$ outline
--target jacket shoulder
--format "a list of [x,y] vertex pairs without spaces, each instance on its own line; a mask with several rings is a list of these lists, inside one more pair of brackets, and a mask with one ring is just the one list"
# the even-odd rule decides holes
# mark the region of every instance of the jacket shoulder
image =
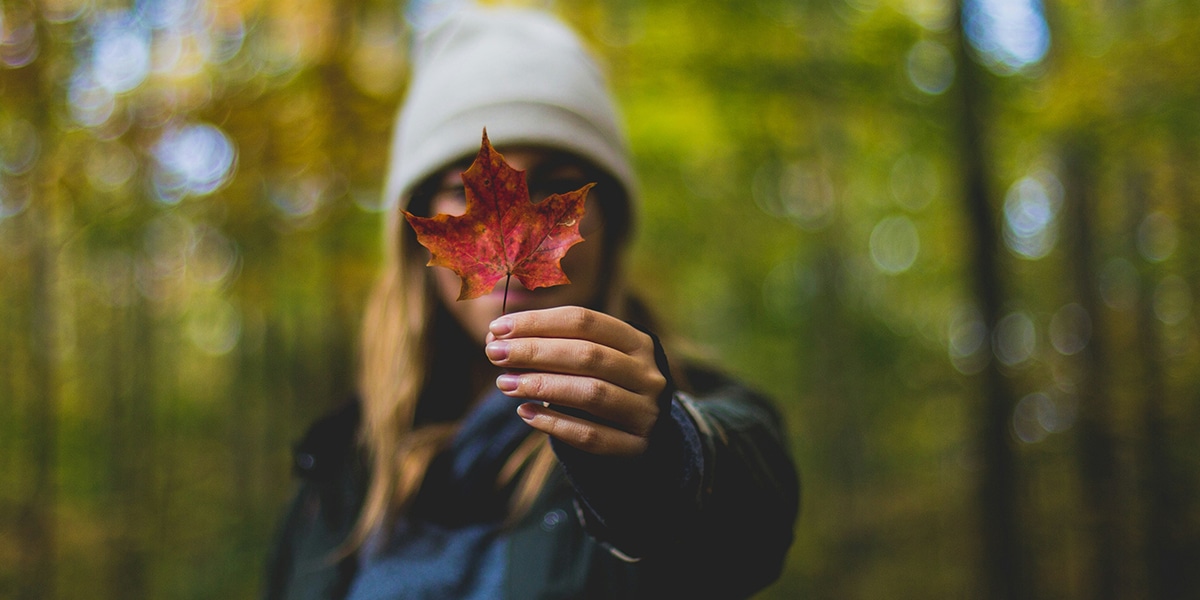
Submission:
[[357,445],[358,432],[361,422],[361,409],[358,401],[354,399],[344,403],[314,422],[294,447],[293,468],[299,483],[288,510],[278,528],[276,538],[267,561],[267,575],[263,597],[269,600],[324,600],[343,597],[354,574],[356,561],[353,555],[339,555],[339,548],[349,535],[362,502],[365,485],[365,467]]
[[357,398],[352,398],[318,419],[310,425],[306,433],[294,447],[293,456],[293,469],[295,474],[303,479],[317,481],[328,481],[342,475],[349,459],[356,449],[356,443],[361,422],[361,405]]

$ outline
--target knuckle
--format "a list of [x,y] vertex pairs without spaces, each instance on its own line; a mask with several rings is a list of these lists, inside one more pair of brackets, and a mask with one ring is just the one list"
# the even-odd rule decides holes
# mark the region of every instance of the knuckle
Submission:
[[581,349],[579,358],[580,366],[589,371],[593,371],[599,367],[603,366],[605,358],[602,350],[599,346],[592,344],[587,344]]
[[653,338],[649,335],[643,332],[638,332],[640,337],[640,351],[653,357],[655,354],[655,346]]
[[586,385],[584,392],[584,397],[589,404],[593,406],[600,406],[605,404],[609,397],[609,389],[605,384],[598,380],[591,380]]
[[537,363],[541,359],[543,352],[542,344],[524,341],[519,342],[514,342],[510,350],[510,362],[514,360],[523,364]]
[[656,367],[648,369],[647,374],[647,382],[651,390],[656,392],[660,392],[666,388],[667,380],[664,374]]
[[595,326],[595,322],[596,318],[594,313],[581,307],[569,307],[567,317],[569,323],[572,328],[578,331],[591,331]]
[[593,453],[600,449],[602,444],[602,436],[595,428],[587,426],[577,426],[577,431],[573,432],[578,447],[582,450]]
[[522,388],[526,395],[532,397],[543,397],[547,386],[547,381],[543,376],[537,375],[527,375],[522,378]]

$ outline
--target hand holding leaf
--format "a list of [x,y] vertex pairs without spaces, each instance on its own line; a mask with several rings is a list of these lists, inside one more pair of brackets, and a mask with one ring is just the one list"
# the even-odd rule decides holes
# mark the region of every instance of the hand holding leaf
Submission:
[[509,279],[514,276],[528,289],[565,284],[570,282],[561,268],[560,261],[571,246],[583,240],[579,229],[590,184],[572,192],[552,195],[535,204],[530,199],[524,173],[511,167],[491,145],[484,129],[481,147],[472,165],[462,175],[466,200],[466,212],[459,216],[441,214],[426,219],[404,211],[405,217],[416,233],[418,242],[430,250],[432,256],[427,266],[443,266],[452,270],[463,280],[458,300],[477,298],[490,292],[502,276],[506,278],[505,291],[506,297]]

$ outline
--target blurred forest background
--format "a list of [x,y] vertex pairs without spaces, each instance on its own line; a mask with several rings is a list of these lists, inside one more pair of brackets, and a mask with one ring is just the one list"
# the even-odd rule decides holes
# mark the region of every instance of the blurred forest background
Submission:
[[[744,0],[564,0],[551,6],[580,28],[611,68],[649,200],[635,255],[634,283],[696,347],[776,397],[787,414],[806,493],[787,572],[762,598],[1196,598],[1200,543],[1200,343],[1195,302],[1200,273],[1200,3],[1184,0]],[[379,197],[392,115],[404,91],[412,18],[454,3],[390,0],[4,0],[0,7],[0,596],[7,598],[250,598],[256,596],[266,548],[291,487],[289,450],[310,420],[351,392],[362,301],[379,262]]]

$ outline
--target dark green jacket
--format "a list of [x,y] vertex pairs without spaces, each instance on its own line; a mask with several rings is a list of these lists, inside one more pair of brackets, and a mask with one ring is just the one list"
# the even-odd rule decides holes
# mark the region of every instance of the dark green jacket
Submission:
[[[559,467],[532,508],[509,534],[505,597],[517,599],[554,598],[734,598],[750,596],[778,578],[793,535],[799,497],[798,475],[786,447],[782,421],[768,401],[727,379],[708,372],[692,371],[687,374],[695,394],[676,394],[675,402],[686,410],[699,430],[704,454],[703,480],[693,506],[668,507],[654,522],[624,523],[603,522],[576,500],[576,492]],[[296,449],[296,468],[301,484],[282,525],[269,562],[265,596],[268,600],[337,599],[344,597],[355,575],[358,558],[332,556],[354,525],[366,486],[364,461],[355,442],[360,419],[358,403],[350,403],[314,425]],[[636,548],[639,558],[631,560],[625,539],[648,528],[653,529],[652,542]]]

